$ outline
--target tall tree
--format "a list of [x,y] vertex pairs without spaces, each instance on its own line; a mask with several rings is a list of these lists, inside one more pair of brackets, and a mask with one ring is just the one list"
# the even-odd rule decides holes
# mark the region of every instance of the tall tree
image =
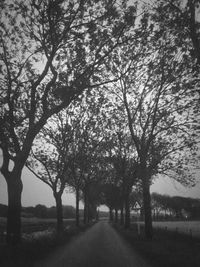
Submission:
[[174,45],[173,33],[162,30],[158,25],[154,25],[153,16],[150,20],[150,14],[144,11],[143,15],[138,23],[138,27],[136,33],[136,41],[119,49],[117,54],[113,59],[113,74],[120,76],[120,82],[115,83],[110,89],[121,101],[121,105],[125,108],[127,116],[127,121],[130,131],[131,137],[139,158],[139,178],[142,183],[145,220],[145,227],[146,237],[152,239],[152,227],[150,187],[153,175],[160,171],[161,173],[165,165],[167,170],[167,174],[171,176],[170,170],[176,171],[177,175],[173,175],[174,178],[185,184],[192,182],[192,177],[184,174],[193,164],[197,166],[197,161],[196,152],[198,140],[198,124],[195,115],[198,109],[198,95],[197,88],[198,82],[193,75],[191,58],[185,57],[180,48]]
[[[21,222],[20,218],[22,185],[21,176],[22,170],[28,157],[34,139],[50,117],[67,106],[87,88],[95,87],[98,83],[108,83],[108,75],[103,76],[99,75],[105,70],[104,66],[115,48],[127,38],[126,30],[131,28],[134,22],[134,12],[126,9],[126,1],[80,1],[50,0],[46,1],[32,0],[24,1],[1,2],[0,49],[1,84],[0,99],[0,145],[3,155],[3,163],[1,171],[7,183],[8,193],[7,243],[16,243],[20,241]],[[11,160],[14,164],[12,171],[9,168]]]
[[61,234],[63,230],[63,219],[62,196],[65,188],[69,179],[68,174],[72,159],[71,156],[70,146],[73,141],[73,129],[70,123],[70,118],[65,110],[53,116],[48,122],[36,138],[29,157],[27,161],[26,165],[33,174],[51,188],[55,199],[56,204],[57,218],[57,230],[58,234]]
[[[69,166],[69,173],[68,185],[73,188],[76,194],[76,203],[77,225],[79,224],[79,208],[80,192],[84,193],[83,192],[86,187],[87,181],[93,180],[102,179],[98,175],[98,168],[95,167],[100,159],[99,155],[98,157],[99,148],[103,139],[103,134],[104,124],[103,119],[104,109],[102,108],[104,103],[104,99],[103,94],[100,90],[96,90],[89,93],[85,93],[83,98],[81,102],[75,104],[71,107],[70,116],[70,123],[73,129],[72,141],[70,145],[71,160],[71,164]],[[89,178],[88,174],[91,170],[94,174]]]
[[169,0],[165,1],[160,1],[152,7],[153,15],[157,22],[163,29],[174,33],[174,39],[176,46],[180,47],[185,46],[185,55],[192,57],[195,71],[197,70],[196,67],[197,65],[199,70],[200,58],[200,51],[199,30],[200,26],[199,15],[198,16],[200,1],[198,0],[185,0],[187,1],[179,0],[172,1]]
[[[101,152],[102,157],[105,159],[104,167],[107,172],[108,169],[108,178],[104,180],[104,184],[108,183],[108,188],[105,184],[106,191],[108,191],[113,187],[114,192],[111,195],[118,193],[118,198],[115,197],[116,203],[113,202],[111,206],[116,210],[116,215],[119,209],[121,212],[121,223],[124,224],[124,211],[125,213],[125,227],[129,228],[130,224],[130,204],[129,199],[134,183],[136,183],[137,173],[137,156],[136,152],[134,148],[131,144],[132,142],[129,130],[126,121],[125,110],[119,106],[113,104],[113,97],[105,94],[106,102],[106,110],[107,108],[106,116],[104,119],[107,124],[106,131],[103,132],[105,136],[104,141]],[[109,196],[105,197],[109,200]]]

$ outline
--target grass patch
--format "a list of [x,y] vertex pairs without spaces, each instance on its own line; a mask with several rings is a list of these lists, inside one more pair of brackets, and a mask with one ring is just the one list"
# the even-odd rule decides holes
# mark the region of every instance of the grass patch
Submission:
[[93,224],[81,225],[78,229],[74,224],[70,224],[59,238],[56,234],[56,231],[52,231],[47,234],[42,235],[38,238],[34,238],[31,234],[30,237],[22,240],[21,244],[13,247],[9,247],[8,245],[4,244],[0,244],[0,267],[23,267],[27,266],[32,267],[36,261],[40,260],[46,257],[55,250],[59,247],[63,246],[70,242],[72,238],[89,228]]
[[191,237],[183,234],[157,229],[154,230],[154,236],[152,241],[146,240],[144,234],[144,227],[141,227],[141,233],[142,234],[138,235],[137,230],[137,224],[132,224],[130,230],[126,230],[118,225],[114,225],[115,229],[119,232],[122,237],[128,241],[131,245],[142,257],[146,259],[149,264],[154,267],[198,267],[200,262],[200,239]]

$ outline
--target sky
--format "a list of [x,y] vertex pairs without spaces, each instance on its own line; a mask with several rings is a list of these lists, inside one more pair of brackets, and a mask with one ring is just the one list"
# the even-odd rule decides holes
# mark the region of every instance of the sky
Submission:
[[[43,204],[49,207],[55,205],[55,201],[53,196],[52,191],[48,186],[39,180],[28,170],[25,167],[24,169],[22,177],[23,182],[22,203],[23,206],[34,206],[38,204]],[[154,183],[151,187],[151,192],[157,192],[161,194],[176,195],[180,196],[189,197],[200,198],[200,176],[199,181],[195,187],[191,188],[186,188],[182,186],[178,183],[168,178],[164,177],[159,177]],[[4,178],[0,173],[0,203],[7,204],[7,192],[6,183]],[[64,192],[63,197],[63,205],[71,205],[75,206],[75,199],[74,194],[68,192]],[[152,3],[152,0],[145,0],[141,2]],[[129,2],[133,2],[132,0]]]
[[[24,168],[22,176],[23,185],[22,200],[22,206],[34,206],[38,204],[42,204],[48,207],[55,206],[55,201],[53,196],[52,191],[49,186],[48,186],[33,175],[28,169]],[[199,181],[195,187],[191,188],[186,188],[182,186],[177,182],[171,179],[164,177],[158,177],[155,181],[151,188],[151,192],[156,192],[162,194],[166,194],[172,196],[174,195],[187,197],[200,198],[200,176]],[[6,183],[4,178],[0,173],[0,204],[7,204],[7,188]],[[63,205],[71,205],[75,207],[75,197],[73,193],[67,192],[63,192]],[[80,208],[83,208],[83,205],[81,203]]]

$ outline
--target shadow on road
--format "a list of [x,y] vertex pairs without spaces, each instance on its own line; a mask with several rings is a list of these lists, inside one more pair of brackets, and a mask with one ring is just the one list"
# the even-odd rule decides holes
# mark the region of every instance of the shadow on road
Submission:
[[109,224],[108,222],[104,221],[100,221],[87,231],[80,236],[72,240],[72,242],[61,249],[57,251],[52,255],[46,259],[42,261],[35,264],[35,267],[46,267],[44,266],[53,267],[67,266],[72,267],[133,267],[148,267],[147,263],[132,250],[129,246]]

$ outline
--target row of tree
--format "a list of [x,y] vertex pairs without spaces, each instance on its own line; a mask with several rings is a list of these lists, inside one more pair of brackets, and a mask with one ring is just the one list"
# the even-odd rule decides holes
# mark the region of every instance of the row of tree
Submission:
[[176,196],[161,195],[157,193],[153,193],[152,196],[152,206],[154,219],[158,219],[162,218],[169,219],[190,219],[199,219],[200,217],[200,199],[188,198],[184,197]]
[[[23,217],[27,217],[32,218],[30,217],[43,218],[56,218],[56,208],[55,206],[49,207],[49,208],[44,205],[39,204],[34,207],[22,207],[22,215]],[[64,206],[63,209],[63,218],[67,219],[76,217],[75,216],[75,210],[73,206]]]
[[[56,220],[57,214],[56,206],[46,207],[47,206],[40,204],[38,204],[35,206],[22,207],[21,217],[28,218],[43,218],[41,219],[55,218]],[[74,207],[72,206],[68,206],[64,205],[63,208],[63,218],[66,219],[75,219],[76,217],[76,211]],[[0,217],[7,217],[8,206],[3,204],[0,204]],[[108,212],[104,211],[99,211],[98,209],[97,213],[97,217],[95,218],[96,220],[100,217],[108,217]],[[81,208],[80,211],[80,217],[83,218],[84,211]]]
[[[49,207],[49,208],[44,205],[39,204],[34,207],[30,206],[31,207],[22,207],[21,217],[31,218],[33,217],[40,218],[56,218],[56,208],[55,206]],[[75,211],[74,207],[70,206],[64,206],[63,209],[63,217],[67,219],[70,218],[75,218]],[[7,215],[8,209],[7,205],[0,204],[0,217],[6,217]]]
[[81,197],[84,201],[84,222],[94,217],[99,204],[104,203],[117,214],[119,209],[125,216],[125,225],[129,227],[130,217],[130,197],[133,186],[142,192],[145,221],[145,231],[147,238],[152,239],[152,224],[150,186],[155,175],[162,173],[171,177],[186,185],[194,184],[195,178],[193,171],[197,167],[199,158],[199,54],[199,23],[194,11],[198,9],[198,1],[160,1],[151,5],[147,2],[141,5],[131,1],[91,1],[87,0],[75,1],[56,0],[40,1],[31,0],[1,3],[1,41],[0,60],[1,64],[0,89],[0,146],[3,156],[1,171],[7,182],[8,194],[7,240],[10,244],[19,242],[21,225],[20,217],[22,184],[21,173],[25,165],[41,180],[51,187],[57,208],[58,232],[62,231],[63,225],[62,216],[62,195],[66,186],[72,188],[76,194],[76,220],[79,225],[79,201]]

